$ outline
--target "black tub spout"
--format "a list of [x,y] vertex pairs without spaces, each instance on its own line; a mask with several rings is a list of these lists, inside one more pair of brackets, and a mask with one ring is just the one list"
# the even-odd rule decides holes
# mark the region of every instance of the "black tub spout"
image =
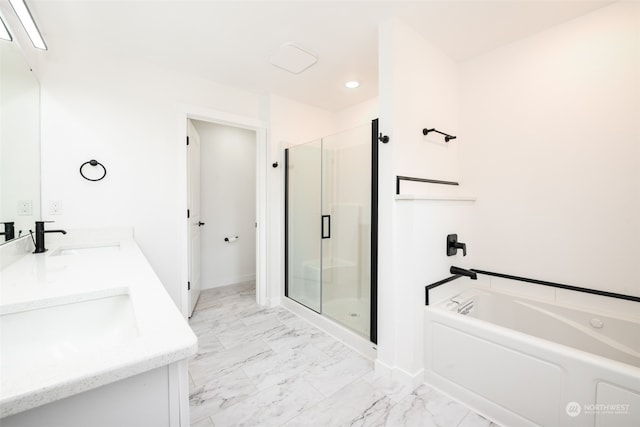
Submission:
[[477,273],[473,271],[454,266],[450,266],[450,273],[452,274],[466,276],[473,280],[477,280]]

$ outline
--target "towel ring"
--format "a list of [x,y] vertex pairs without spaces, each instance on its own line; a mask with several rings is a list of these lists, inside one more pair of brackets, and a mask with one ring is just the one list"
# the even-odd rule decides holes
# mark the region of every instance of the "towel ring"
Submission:
[[[103,179],[106,176],[107,172],[105,166],[96,160],[91,160],[86,162],[81,165],[79,170],[82,177],[87,180],[90,181],[99,181]],[[103,173],[102,176],[96,179],[88,178],[83,172],[83,168],[88,164],[92,166],[99,166],[103,169]]]

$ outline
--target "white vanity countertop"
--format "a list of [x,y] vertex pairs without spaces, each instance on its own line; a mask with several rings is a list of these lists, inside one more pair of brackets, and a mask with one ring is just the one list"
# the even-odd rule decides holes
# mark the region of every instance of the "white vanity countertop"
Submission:
[[[129,232],[105,236],[98,233],[91,237],[60,236],[47,242],[48,251],[42,254],[28,254],[0,271],[0,313],[3,317],[0,382],[0,417],[4,417],[82,392],[187,358],[197,351],[197,338],[169,296]],[[96,338],[99,334],[80,326],[69,341],[40,343],[34,331],[39,332],[38,320],[64,318],[66,313],[86,313],[93,318],[93,305],[81,305],[89,301],[117,301],[115,312],[107,303],[104,316],[121,326],[113,328],[108,320],[100,332],[105,338]],[[25,326],[23,335],[21,325],[23,313],[37,321]],[[51,325],[42,325],[64,337],[65,329]],[[77,315],[78,326],[90,323],[81,315]],[[67,318],[68,324],[75,328],[75,318]],[[33,350],[23,350],[23,354],[16,354],[17,347]],[[87,336],[87,342],[79,342],[81,336]],[[78,310],[72,311],[76,307],[90,307]],[[50,332],[45,335],[50,342]],[[57,361],[56,354],[63,354]],[[124,300],[126,305],[117,306]]]

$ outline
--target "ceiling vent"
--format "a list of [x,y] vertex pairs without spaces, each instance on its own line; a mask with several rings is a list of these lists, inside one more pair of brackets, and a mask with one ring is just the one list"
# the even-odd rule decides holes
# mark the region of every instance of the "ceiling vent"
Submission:
[[270,62],[275,66],[294,74],[299,74],[313,65],[317,62],[317,58],[309,52],[291,43],[286,43],[280,47],[278,51],[270,58]]

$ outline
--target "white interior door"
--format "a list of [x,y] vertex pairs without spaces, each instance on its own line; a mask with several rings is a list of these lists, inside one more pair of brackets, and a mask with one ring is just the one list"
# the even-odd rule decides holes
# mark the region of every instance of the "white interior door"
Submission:
[[201,226],[206,225],[201,221],[200,180],[200,138],[191,120],[187,120],[188,124],[188,131],[187,135],[188,139],[187,151],[188,165],[188,224],[189,228],[188,239],[188,248],[189,270],[188,274],[189,286],[188,294],[189,300],[189,316],[190,318],[200,294],[201,286],[201,235],[200,230]]

